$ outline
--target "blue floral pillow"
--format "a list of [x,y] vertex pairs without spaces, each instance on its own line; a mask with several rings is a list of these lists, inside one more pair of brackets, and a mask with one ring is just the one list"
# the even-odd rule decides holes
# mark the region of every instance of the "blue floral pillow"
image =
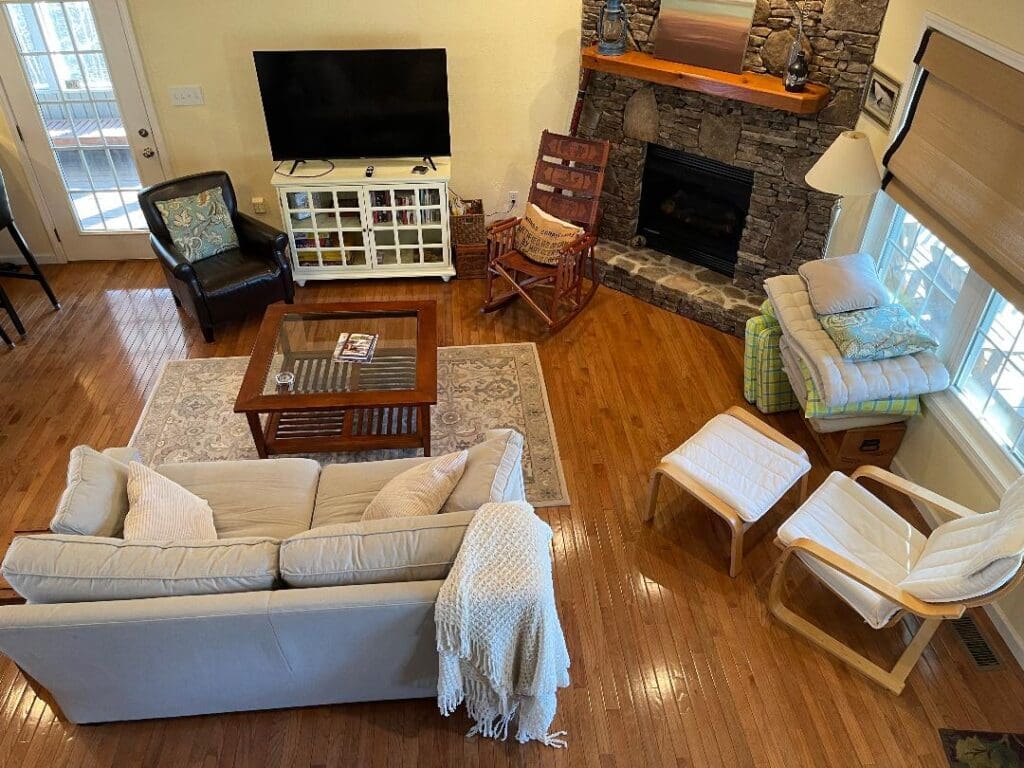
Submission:
[[898,303],[874,308],[821,316],[819,320],[834,342],[846,361],[869,361],[886,359],[926,351],[935,351],[939,343]]
[[194,262],[238,246],[238,239],[221,189],[218,187],[189,196],[156,202],[156,206],[163,218],[175,246],[189,262]]

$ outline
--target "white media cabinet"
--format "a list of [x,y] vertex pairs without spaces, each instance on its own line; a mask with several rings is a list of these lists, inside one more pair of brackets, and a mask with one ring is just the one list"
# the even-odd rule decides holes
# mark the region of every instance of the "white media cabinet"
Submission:
[[[448,198],[451,158],[434,158],[436,171],[419,158],[375,160],[340,160],[330,172],[319,176],[330,166],[320,161],[299,166],[293,175],[287,174],[288,162],[271,179],[280,203],[284,225],[289,236],[294,279],[301,286],[308,280],[432,276],[449,280],[455,273],[451,257]],[[410,172],[415,165],[427,165],[428,173],[420,175]],[[366,177],[367,165],[374,165],[374,176]]]

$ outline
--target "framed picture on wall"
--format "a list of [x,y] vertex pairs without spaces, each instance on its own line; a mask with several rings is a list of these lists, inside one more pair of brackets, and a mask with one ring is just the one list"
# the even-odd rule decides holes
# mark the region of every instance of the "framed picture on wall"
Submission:
[[863,111],[886,129],[890,129],[898,101],[901,87],[900,83],[888,75],[873,67],[870,72],[862,106]]

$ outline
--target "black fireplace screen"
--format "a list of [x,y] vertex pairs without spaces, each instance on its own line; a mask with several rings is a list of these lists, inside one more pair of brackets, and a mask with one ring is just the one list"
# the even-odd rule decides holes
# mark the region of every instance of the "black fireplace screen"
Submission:
[[739,245],[744,229],[753,183],[753,173],[713,160],[651,144],[648,148],[641,198],[638,231],[650,247],[703,266],[730,277],[734,275]]

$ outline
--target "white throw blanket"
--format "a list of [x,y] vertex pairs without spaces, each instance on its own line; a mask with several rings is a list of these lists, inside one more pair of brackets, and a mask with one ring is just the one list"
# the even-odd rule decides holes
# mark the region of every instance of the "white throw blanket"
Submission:
[[550,733],[557,706],[556,689],[569,686],[569,657],[555,603],[549,546],[553,533],[526,502],[484,504],[469,524],[462,546],[436,601],[435,617],[439,658],[438,707],[446,717],[465,700],[468,716],[476,722],[470,733],[505,740],[512,718],[517,718],[517,741],[538,740],[550,746],[565,747],[564,732]]
[[915,396],[945,390],[949,384],[949,373],[937,356],[929,351],[882,360],[853,362],[845,360],[815,314],[803,279],[797,275],[784,275],[767,279],[764,284],[785,337],[807,364],[819,392],[828,407],[843,406],[864,401]]

